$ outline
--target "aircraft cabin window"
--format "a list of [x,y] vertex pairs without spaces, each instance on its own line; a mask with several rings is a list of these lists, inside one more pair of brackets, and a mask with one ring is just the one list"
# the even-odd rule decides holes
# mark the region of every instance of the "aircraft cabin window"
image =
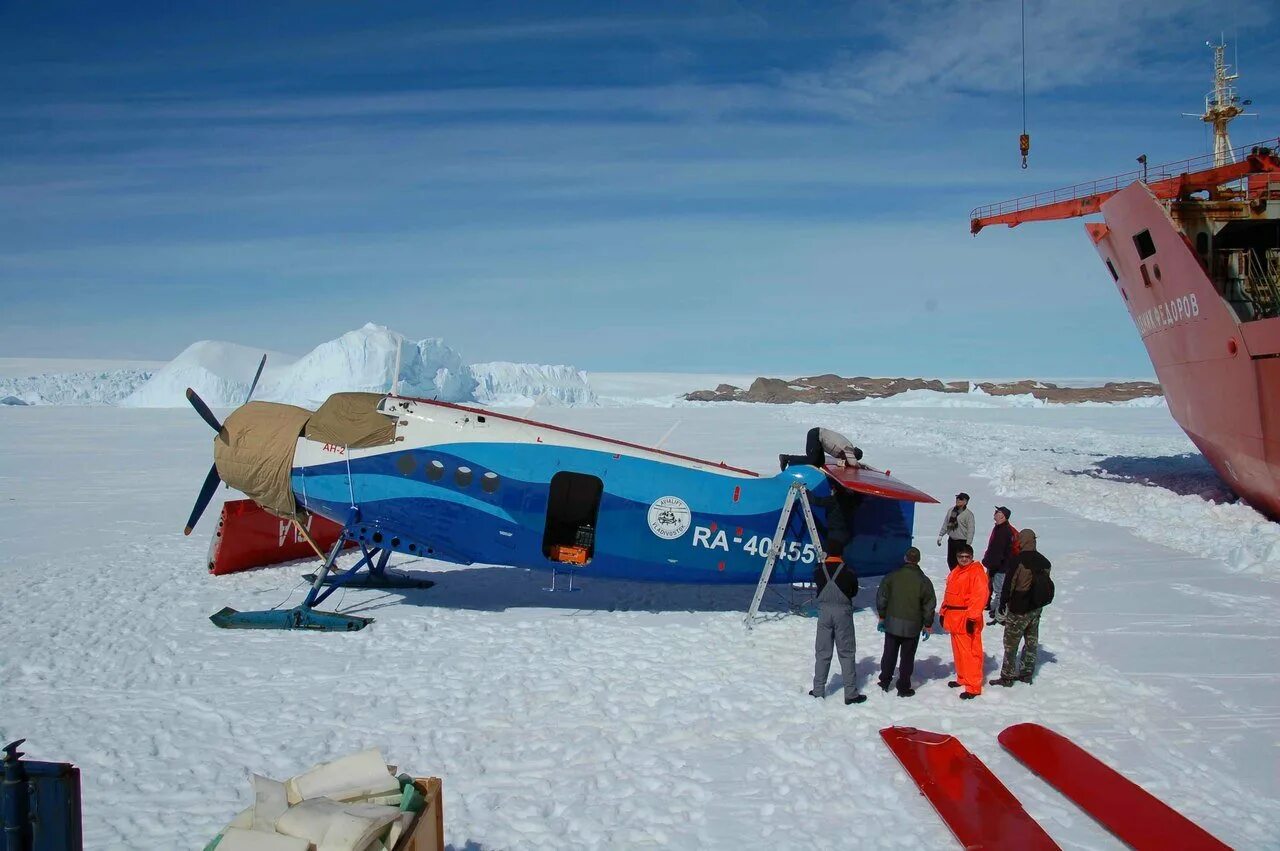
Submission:
[[496,473],[490,472],[485,473],[482,477],[481,485],[484,492],[492,494],[498,490],[499,484],[499,478]]
[[580,565],[586,563],[593,557],[597,521],[603,490],[602,480],[592,475],[563,471],[553,475],[550,485],[543,545],[544,556],[553,561]]
[[460,466],[455,473],[455,481],[458,487],[465,488],[471,484],[473,476],[472,471],[469,467],[464,466]]
[[444,465],[438,460],[431,460],[426,467],[426,475],[429,480],[433,481],[437,481],[441,480],[444,474]]
[[397,468],[402,475],[408,476],[413,474],[416,469],[417,463],[412,454],[407,452],[399,455],[395,463]]

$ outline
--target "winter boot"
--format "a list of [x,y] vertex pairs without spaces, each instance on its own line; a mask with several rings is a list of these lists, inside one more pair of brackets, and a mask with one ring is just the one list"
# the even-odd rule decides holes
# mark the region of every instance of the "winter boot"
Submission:
[[959,698],[962,700],[969,700],[976,699],[979,695],[974,693],[966,692],[960,693]]
[[845,705],[858,704],[865,702],[867,699],[866,695],[862,694],[858,694],[852,697],[846,697],[844,701]]
[[1017,681],[1030,685],[1033,684],[1034,675],[1030,673],[1025,673],[1017,677]]
[[995,679],[989,680],[989,685],[995,686],[1010,687],[1016,683],[1017,679],[1002,676]]
[[910,697],[914,696],[916,692],[914,688],[906,688],[908,689],[898,691],[898,697]]
[[891,686],[890,682],[878,681],[878,685],[881,690],[886,693],[890,690]]
[[962,684],[959,681],[953,680],[947,683],[948,688],[960,688]]
[[808,690],[808,695],[812,697],[821,699],[826,695],[818,693],[814,690]]

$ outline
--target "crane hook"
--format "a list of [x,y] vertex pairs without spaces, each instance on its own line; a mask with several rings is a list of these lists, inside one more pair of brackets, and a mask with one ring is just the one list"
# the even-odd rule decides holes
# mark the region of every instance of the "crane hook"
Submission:
[[1019,145],[1021,157],[1021,169],[1028,169],[1027,157],[1030,149],[1030,136],[1026,133],[1022,133],[1019,138]]

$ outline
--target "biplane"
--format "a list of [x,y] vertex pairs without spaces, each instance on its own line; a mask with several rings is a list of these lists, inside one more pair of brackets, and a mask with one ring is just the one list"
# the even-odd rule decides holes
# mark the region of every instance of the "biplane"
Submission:
[[[431,584],[386,568],[393,552],[462,565],[481,563],[623,579],[700,583],[756,583],[776,540],[780,543],[770,582],[808,580],[820,551],[799,511],[780,529],[780,517],[793,483],[822,498],[840,487],[860,495],[852,540],[843,555],[864,575],[880,575],[897,566],[911,539],[915,503],[937,500],[881,472],[865,468],[795,466],[770,477],[737,467],[474,407],[392,394],[337,393],[315,411],[263,401],[248,402],[220,422],[190,388],[187,399],[215,430],[214,462],[186,527],[189,535],[220,481],[245,493],[268,513],[298,522],[315,514],[342,527],[303,605],[288,610],[241,612],[228,608],[211,617],[220,627],[358,630],[371,620],[314,608],[341,586],[411,587]],[[336,559],[353,542],[361,555],[354,566],[338,571]],[[811,514],[820,526],[825,512],[815,507]]]

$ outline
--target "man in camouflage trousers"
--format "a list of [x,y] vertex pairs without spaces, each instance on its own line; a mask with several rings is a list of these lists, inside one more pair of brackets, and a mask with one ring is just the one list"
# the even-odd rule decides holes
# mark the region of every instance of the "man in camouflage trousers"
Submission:
[[1020,554],[1015,557],[1015,566],[1006,573],[1001,598],[1004,629],[1004,655],[1000,676],[988,684],[1008,687],[1017,682],[1031,684],[1034,678],[1037,660],[1039,627],[1043,606],[1033,592],[1037,575],[1041,572],[1048,574],[1052,563],[1038,552],[1035,532],[1029,529],[1019,531]]

